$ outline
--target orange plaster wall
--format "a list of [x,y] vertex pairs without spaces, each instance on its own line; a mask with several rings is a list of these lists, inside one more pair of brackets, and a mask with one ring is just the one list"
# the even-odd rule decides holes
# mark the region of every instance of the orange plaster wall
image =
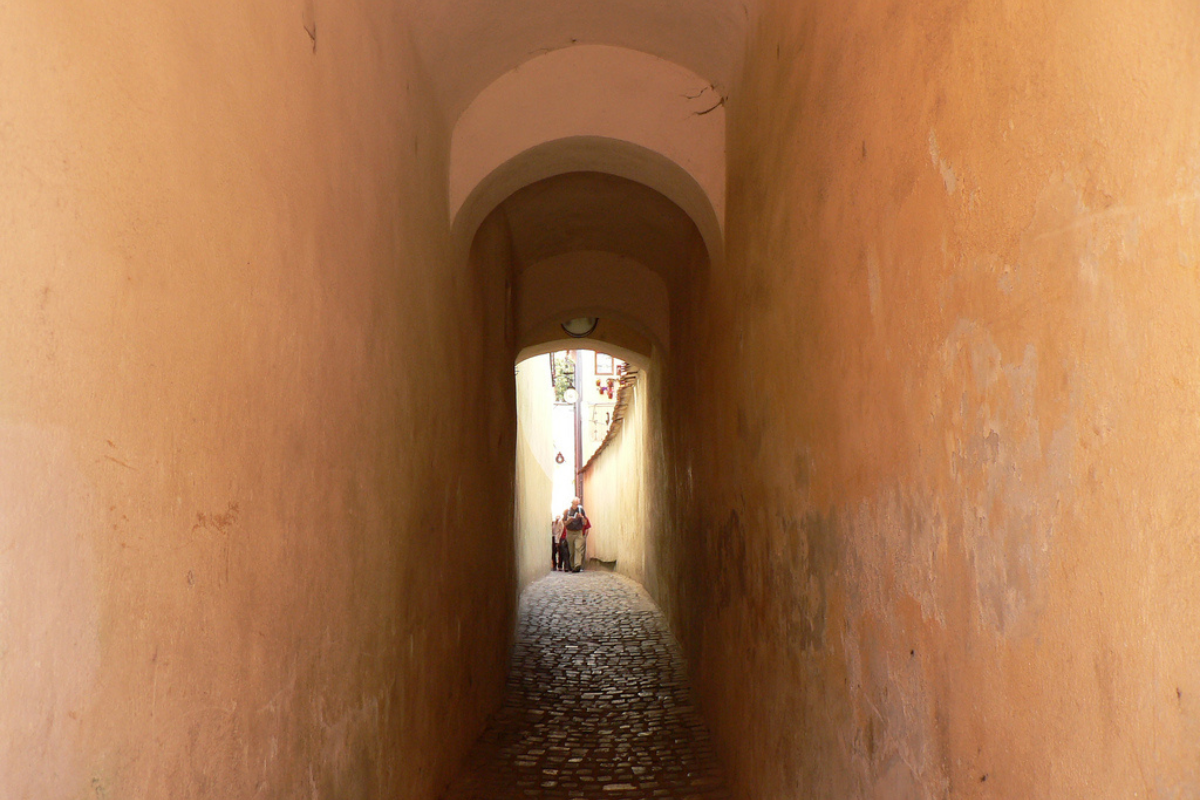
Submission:
[[670,411],[675,494],[686,517],[672,535],[679,578],[666,599],[741,797],[930,798],[1190,797],[1200,793],[1200,573],[1196,356],[1200,335],[1200,50],[1200,14],[1192,3],[1080,2],[802,4],[764,1],[748,46],[745,73],[730,95],[728,257],[672,322],[677,329]]
[[0,520],[0,772],[6,797],[434,797],[500,694],[515,586],[512,546],[512,344],[502,272],[481,280],[481,259],[453,264],[446,218],[447,140],[395,3],[267,3],[9,3],[0,9],[0,152]]

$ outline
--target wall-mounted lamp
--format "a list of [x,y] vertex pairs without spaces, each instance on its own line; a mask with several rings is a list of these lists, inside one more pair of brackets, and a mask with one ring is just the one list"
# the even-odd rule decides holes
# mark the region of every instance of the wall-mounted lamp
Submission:
[[579,317],[561,323],[561,326],[567,334],[575,338],[585,337],[592,333],[598,324],[598,318],[592,317]]

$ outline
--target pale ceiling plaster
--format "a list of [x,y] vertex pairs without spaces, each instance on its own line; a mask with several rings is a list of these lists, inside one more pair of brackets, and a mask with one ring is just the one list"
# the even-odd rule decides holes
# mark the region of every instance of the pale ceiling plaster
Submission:
[[604,0],[523,0],[515,3],[492,0],[409,0],[414,42],[450,128],[479,93],[503,74],[539,55],[577,44],[613,45],[647,53],[676,63],[711,82],[724,94],[740,66],[745,32],[753,14],[754,0]]
[[721,94],[704,78],[672,62],[640,52],[609,46],[579,46],[558,50],[533,59],[497,79],[479,94],[459,119],[452,136],[450,176],[450,212],[452,220],[473,189],[501,164],[545,142],[586,135],[624,141],[655,151],[687,172],[704,190],[720,225],[724,214],[725,173],[724,150],[725,116]]

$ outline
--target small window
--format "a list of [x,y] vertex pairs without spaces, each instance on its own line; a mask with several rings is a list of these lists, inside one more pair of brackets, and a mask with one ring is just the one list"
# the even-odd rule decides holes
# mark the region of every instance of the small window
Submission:
[[613,374],[614,368],[613,356],[596,351],[595,356],[595,374],[600,375],[609,375]]

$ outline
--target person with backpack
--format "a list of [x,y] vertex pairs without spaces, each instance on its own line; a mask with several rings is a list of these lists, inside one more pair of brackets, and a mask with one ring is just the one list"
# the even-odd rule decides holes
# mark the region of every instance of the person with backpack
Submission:
[[565,553],[566,547],[564,522],[561,514],[553,519],[551,527],[551,555],[552,571],[566,571],[568,562]]
[[560,518],[559,531],[558,549],[559,569],[564,572],[570,569],[570,556],[569,547],[565,525]]
[[570,553],[570,571],[575,572],[580,572],[583,566],[584,551],[586,543],[587,529],[591,527],[583,508],[580,504],[580,498],[576,497],[572,499],[571,506],[565,511],[563,516]]

